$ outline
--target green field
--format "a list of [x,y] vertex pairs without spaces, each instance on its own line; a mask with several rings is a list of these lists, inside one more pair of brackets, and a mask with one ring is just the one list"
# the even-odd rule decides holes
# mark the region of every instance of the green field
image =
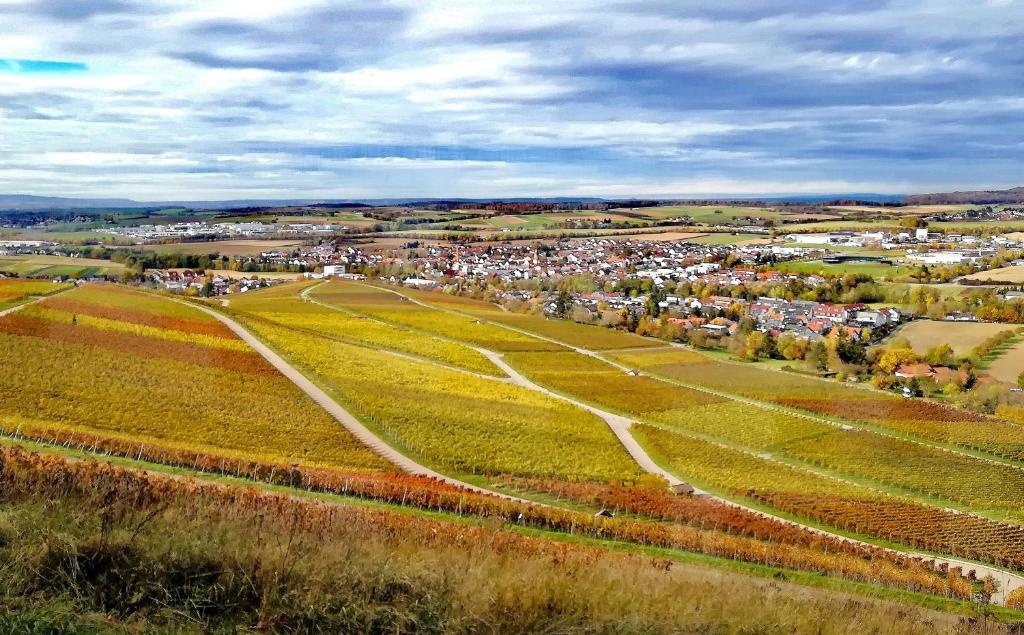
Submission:
[[692,222],[714,224],[746,224],[758,219],[769,219],[774,220],[782,218],[785,214],[773,208],[757,207],[727,206],[700,206],[674,205],[636,208],[619,210],[642,215],[651,219],[662,220],[689,218]]
[[738,245],[757,240],[763,240],[770,237],[766,234],[742,233],[735,234],[721,233],[712,233],[702,236],[684,240],[686,242],[709,245],[728,245],[733,244]]
[[5,271],[28,277],[58,277],[62,276],[79,277],[117,275],[124,271],[124,266],[111,261],[61,256],[26,255],[24,256],[0,256],[0,271]]
[[840,263],[825,263],[819,260],[813,261],[794,261],[779,263],[773,267],[779,270],[792,273],[842,275],[850,273],[870,275],[875,278],[882,278],[897,279],[908,275],[912,271],[905,266],[895,265],[888,265],[880,263],[860,263],[856,262]]

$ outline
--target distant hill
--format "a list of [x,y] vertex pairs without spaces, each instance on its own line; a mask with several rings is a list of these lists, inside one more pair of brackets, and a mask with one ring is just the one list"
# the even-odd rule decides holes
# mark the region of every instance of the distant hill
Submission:
[[37,196],[16,194],[0,194],[0,211],[19,212],[83,211],[102,209],[135,210],[180,207],[199,210],[229,210],[258,208],[320,205],[325,206],[360,205],[380,206],[443,203],[478,203],[498,201],[511,202],[542,202],[557,203],[580,202],[597,202],[604,199],[592,198],[526,198],[456,199],[405,198],[355,199],[250,199],[211,201],[139,201],[128,199],[74,198]]
[[911,195],[904,197],[902,202],[908,205],[941,204],[995,204],[1018,203],[1024,202],[1024,187],[1016,187],[1011,189],[1001,190],[983,190]]

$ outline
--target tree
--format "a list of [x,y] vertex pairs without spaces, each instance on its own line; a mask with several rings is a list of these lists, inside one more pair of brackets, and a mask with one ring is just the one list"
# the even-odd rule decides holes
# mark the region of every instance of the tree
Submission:
[[555,305],[555,312],[558,317],[565,317],[569,309],[572,305],[572,294],[567,290],[563,289],[557,294]]
[[953,350],[949,344],[943,343],[929,350],[925,356],[925,360],[930,364],[934,366],[950,366],[953,362]]
[[828,350],[824,342],[818,341],[808,347],[805,357],[805,359],[810,369],[819,371],[827,369],[828,359]]
[[918,357],[912,349],[900,348],[902,349],[894,349],[885,351],[878,363],[879,369],[888,374],[893,374],[901,365],[914,363],[918,361]]
[[863,364],[866,360],[866,348],[863,343],[849,336],[841,330],[837,338],[835,350],[838,357],[843,363],[854,364]]
[[768,355],[768,337],[763,333],[759,331],[751,331],[746,338],[746,347],[745,356],[747,359],[756,360]]

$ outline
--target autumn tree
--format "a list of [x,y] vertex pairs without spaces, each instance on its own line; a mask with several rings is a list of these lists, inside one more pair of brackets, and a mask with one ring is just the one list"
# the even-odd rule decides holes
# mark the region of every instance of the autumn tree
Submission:
[[914,363],[918,361],[918,356],[912,349],[906,348],[894,349],[885,351],[878,362],[879,369],[888,374],[892,374],[901,366]]

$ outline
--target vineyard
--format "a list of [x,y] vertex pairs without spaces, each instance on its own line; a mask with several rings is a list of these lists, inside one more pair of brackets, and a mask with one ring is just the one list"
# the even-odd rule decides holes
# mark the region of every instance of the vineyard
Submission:
[[789,445],[786,449],[787,454],[842,473],[865,477],[931,496],[955,501],[979,510],[1003,510],[1019,521],[1024,519],[1024,470],[986,462],[901,440],[858,431],[845,431]]
[[49,281],[37,280],[26,280],[0,277],[0,310],[14,306],[33,296],[46,296],[68,288],[71,285],[54,283]]
[[364,447],[300,391],[216,321],[194,309],[172,301],[111,286],[98,287],[86,285],[0,318],[0,430],[44,435],[53,432],[102,433],[141,445],[152,443],[232,457],[309,465],[369,469],[390,469],[388,464]]
[[498,376],[505,375],[484,356],[468,346],[437,337],[433,337],[411,329],[398,327],[375,320],[343,313],[302,299],[294,292],[307,285],[274,288],[249,293],[232,303],[231,307],[235,312],[256,314],[261,318],[281,325],[298,326],[312,333],[352,344],[363,345],[407,354],[477,373]]
[[558,350],[564,347],[493,325],[480,320],[424,307],[389,291],[358,284],[333,282],[322,289],[315,289],[311,295],[319,300],[397,325],[416,329],[422,332],[444,337],[501,352]]
[[403,294],[429,304],[452,309],[470,314],[480,319],[503,324],[562,342],[567,345],[597,350],[664,347],[665,343],[657,340],[598,326],[583,325],[560,319],[551,319],[540,316],[503,311],[495,305],[484,301],[441,293],[402,289]]
[[671,350],[612,354],[615,360],[653,374],[806,412],[821,416],[875,426],[934,441],[987,453],[1000,458],[1024,461],[1024,430],[1021,426],[918,399],[910,400],[877,391],[842,385],[836,382],[824,383],[820,380],[795,374],[762,369],[752,365],[722,362],[694,352],[675,348]]
[[601,480],[635,478],[638,469],[603,421],[586,411],[525,388],[347,344],[242,314],[248,328],[328,387],[356,415],[405,450],[451,471],[479,474],[510,473]]
[[[424,519],[389,511],[321,504],[234,487],[156,476],[91,462],[68,463],[56,457],[34,455],[0,446],[0,503],[10,503],[28,497],[43,497],[54,502],[68,497],[95,501],[116,500],[116,508],[109,510],[110,517],[183,505],[193,513],[204,502],[224,517],[246,516],[246,510],[258,509],[288,522],[293,530],[322,533],[371,521],[377,535],[390,535],[419,525],[424,531],[417,536],[425,544],[471,543],[488,535],[488,551],[508,549],[523,557],[537,549],[554,550],[567,557],[594,549],[503,532],[495,535],[493,529],[435,519]],[[972,583],[956,574],[933,571],[922,564],[878,550],[865,550],[855,545],[811,537],[794,530],[774,531],[763,521],[744,520],[740,512],[722,524],[737,531],[728,533],[679,524],[670,524],[631,519],[607,519],[570,511],[527,508],[532,520],[527,520],[520,509],[496,510],[507,525],[526,522],[574,534],[613,539],[662,548],[687,550],[722,558],[814,572],[955,598],[970,597]],[[718,516],[728,518],[726,509],[717,511]]]
[[[996,517],[1019,518],[1024,472],[865,431],[852,431],[780,410],[771,410],[651,377],[628,373],[598,358],[492,324],[416,304],[384,290],[332,282],[310,290],[317,303],[302,299],[305,284],[285,285],[232,298],[223,309],[330,392],[331,396],[401,451],[449,473],[482,476],[501,489],[565,503],[556,507],[522,504],[394,472],[220,322],[187,304],[110,285],[84,285],[0,318],[0,427],[7,435],[190,470],[464,517],[486,517],[539,530],[696,553],[959,597],[971,591],[956,575],[938,575],[893,555],[821,535],[712,500],[670,495],[661,484],[651,485],[602,419],[580,407],[513,383],[473,345],[501,351],[506,362],[542,386],[640,421],[631,430],[658,461],[699,487],[861,535],[1019,570],[1024,569],[1024,528],[975,515],[947,511],[920,501],[948,500]],[[646,369],[707,367],[704,355],[674,348],[636,350],[611,353],[627,365]],[[776,388],[800,399],[818,398],[807,378],[776,372]],[[841,475],[883,485],[900,496],[841,479]],[[471,301],[446,296],[445,303],[462,311]],[[743,390],[768,391],[771,384],[766,377]],[[612,510],[613,519],[593,515],[601,508]],[[839,386],[862,398],[873,393]],[[796,465],[816,465],[822,474]]]
[[[676,432],[676,444],[687,436],[708,439],[745,449],[715,472],[711,485],[746,494],[739,484],[750,485],[751,461],[784,481],[773,483],[774,490],[805,494],[810,474],[771,460],[773,454],[779,459],[814,465],[837,476],[849,476],[929,503],[937,499],[1000,518],[1020,518],[1018,483],[1024,472],[938,449],[867,432],[841,430],[837,425],[733,400],[649,377],[626,373],[594,357],[570,351],[507,353],[505,360],[536,383],[591,404],[661,427],[644,429],[647,435]],[[960,437],[977,437],[987,430],[999,430],[1007,436],[1004,447],[1010,447],[1014,427],[924,402],[914,402],[836,383],[835,400],[820,400],[822,381],[795,375],[718,362],[693,351],[665,348],[611,353],[622,363],[667,376],[680,376],[696,384],[790,407],[793,399],[858,408],[878,421],[915,414],[916,430],[954,429],[955,421],[975,421],[976,426],[955,428]],[[708,483],[701,471],[709,465],[673,466],[683,478]],[[823,476],[818,494],[836,493],[845,482]],[[418,297],[440,296],[453,307],[463,311],[469,300],[419,292]],[[348,284],[339,294],[365,298],[364,292]],[[874,491],[853,484],[858,496],[878,497]],[[789,491],[783,483],[788,477],[797,488]],[[767,452],[768,463],[753,455]]]
[[779,510],[849,531],[915,547],[1004,566],[1019,571],[1024,570],[1024,527],[968,514],[946,510],[886,494],[849,482],[800,469],[649,425],[634,426],[635,435],[679,473],[687,475],[700,486],[768,504]]

